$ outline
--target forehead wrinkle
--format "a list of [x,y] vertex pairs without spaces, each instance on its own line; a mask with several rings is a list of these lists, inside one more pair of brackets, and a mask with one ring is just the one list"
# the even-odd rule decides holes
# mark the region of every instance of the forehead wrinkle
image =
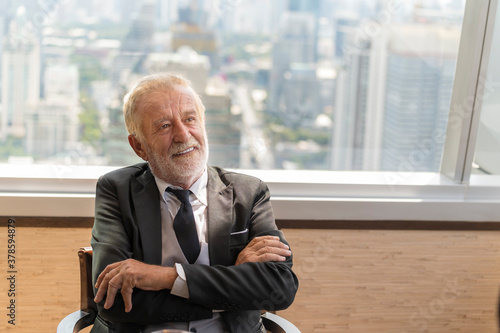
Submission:
[[[176,111],[180,112],[193,110],[197,112],[195,101],[190,91],[181,87],[177,87],[176,89],[170,90],[161,90],[153,91],[143,96],[143,98],[139,101],[138,106],[139,111],[143,113],[148,110],[150,110],[154,112],[164,110],[173,113]],[[163,116],[159,119],[153,120],[153,124],[159,123],[169,117]]]
[[163,94],[159,92],[153,92],[149,94],[148,94],[143,97],[139,103],[139,107],[141,110],[154,109],[158,109],[159,107],[168,108],[170,107],[168,103],[167,104],[167,99],[163,98]]
[[161,105],[167,109],[173,110],[174,109],[181,110],[186,107],[194,105],[194,98],[192,97],[190,92],[182,87],[178,87],[170,91],[158,91],[153,93],[152,103],[157,102],[159,103],[156,105]]
[[178,105],[179,109],[182,109],[183,106],[187,108],[190,108],[195,106],[194,99],[191,92],[189,90],[185,89],[180,89],[179,94]]

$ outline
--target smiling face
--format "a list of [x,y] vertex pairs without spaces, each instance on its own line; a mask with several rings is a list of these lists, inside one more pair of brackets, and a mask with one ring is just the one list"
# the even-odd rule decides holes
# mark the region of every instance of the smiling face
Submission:
[[179,86],[169,91],[154,91],[143,95],[137,103],[135,111],[138,115],[140,132],[135,135],[129,135],[129,142],[137,155],[149,163],[154,175],[167,182],[187,189],[203,174],[208,158],[208,147],[203,115],[196,107],[193,95],[187,88]]

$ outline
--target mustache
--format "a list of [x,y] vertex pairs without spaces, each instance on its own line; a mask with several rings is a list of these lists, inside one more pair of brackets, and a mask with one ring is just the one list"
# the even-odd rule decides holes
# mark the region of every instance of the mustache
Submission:
[[200,146],[199,142],[195,139],[194,138],[189,141],[190,142],[184,143],[180,143],[174,144],[170,147],[168,152],[170,156],[171,155],[174,155],[184,151],[188,149],[193,147],[195,148],[199,148]]

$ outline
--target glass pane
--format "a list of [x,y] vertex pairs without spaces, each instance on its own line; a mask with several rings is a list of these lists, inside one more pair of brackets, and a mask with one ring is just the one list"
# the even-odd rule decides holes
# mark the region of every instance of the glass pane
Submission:
[[481,82],[484,88],[484,93],[482,97],[482,107],[478,131],[474,162],[472,171],[476,174],[489,174],[500,175],[500,78],[500,65],[498,62],[500,55],[500,45],[499,41],[500,31],[500,18],[499,20],[500,7],[498,7],[497,12],[488,66],[486,79]]
[[87,0],[47,1],[25,0],[0,2],[1,103],[0,108],[0,162],[100,165],[124,165],[140,161],[129,147],[121,113],[123,95],[140,76],[157,71],[175,71],[187,75],[204,101],[210,149],[210,164],[234,168],[413,171],[438,171],[441,158],[464,7],[463,0],[432,1],[342,0],[121,0],[107,1]]

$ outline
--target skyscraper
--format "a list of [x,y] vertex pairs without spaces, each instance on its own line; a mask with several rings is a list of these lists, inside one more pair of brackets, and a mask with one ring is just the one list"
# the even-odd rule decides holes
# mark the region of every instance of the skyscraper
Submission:
[[290,102],[293,101],[293,96],[287,96],[288,93],[293,93],[293,90],[288,89],[289,85],[287,81],[303,76],[307,82],[310,83],[310,75],[302,75],[297,72],[304,72],[299,68],[311,68],[315,66],[316,62],[316,54],[315,49],[316,41],[316,20],[313,14],[305,12],[284,12],[281,18],[279,31],[273,46],[273,66],[271,71],[269,105],[270,111],[285,118],[302,116],[314,110],[307,108],[302,108],[298,105],[291,105]]
[[114,85],[121,84],[129,73],[140,71],[141,62],[152,50],[152,44],[155,28],[155,2],[152,0],[144,0],[138,16],[132,21],[130,29],[122,42],[120,53],[116,57],[111,73],[111,80]]
[[3,42],[6,28],[7,14],[7,7],[6,3],[2,2],[1,4],[0,2],[0,115],[1,113],[2,103],[2,98],[1,94],[2,88],[2,79],[1,81],[2,73],[2,69],[1,62],[3,50]]
[[[383,114],[379,107],[379,101],[372,100],[370,106],[368,103],[368,88],[370,65],[370,44],[363,44],[358,46],[355,52],[349,54],[344,68],[338,72],[333,124],[334,123],[332,138],[332,169],[337,170],[358,170],[367,169],[364,165],[365,141],[368,129],[366,127],[367,113],[369,109],[374,110],[374,113]],[[373,73],[370,78],[375,79],[379,78],[379,82],[383,85],[383,79],[384,75],[374,77]],[[377,70],[377,67],[372,67],[372,70]],[[376,127],[375,123],[370,125]],[[381,96],[376,94],[374,97]]]
[[386,28],[357,46],[356,52],[348,53],[349,61],[339,77],[335,114],[332,153],[332,168],[338,170],[436,171],[439,169],[444,133],[449,109],[460,30],[458,27],[438,24],[405,24]]
[[80,112],[79,99],[79,74],[77,65],[61,64],[47,66],[44,77],[45,97],[36,108],[26,114],[25,119],[26,130],[25,147],[26,153],[38,159],[43,159],[52,158],[56,155],[60,155],[65,153],[68,158],[67,151],[73,151],[74,156],[78,150],[80,137],[80,126],[78,116]]
[[2,68],[2,105],[0,123],[0,140],[4,140],[9,136],[21,138],[25,137],[25,115],[37,106],[40,98],[40,43],[38,37],[34,34],[34,30],[27,18],[26,9],[22,6],[18,8],[14,18],[8,26],[7,36],[4,40],[1,64]]
[[344,58],[344,53],[346,48],[347,40],[352,32],[360,22],[360,18],[358,12],[352,12],[343,11],[337,13],[334,15],[335,35],[335,57],[339,59]]
[[418,25],[401,27],[393,33],[387,64],[386,92],[385,99],[384,134],[382,144],[382,154],[380,164],[382,170],[409,169],[404,171],[438,171],[440,166],[444,137],[449,110],[460,32],[459,28],[447,27],[440,25]]

